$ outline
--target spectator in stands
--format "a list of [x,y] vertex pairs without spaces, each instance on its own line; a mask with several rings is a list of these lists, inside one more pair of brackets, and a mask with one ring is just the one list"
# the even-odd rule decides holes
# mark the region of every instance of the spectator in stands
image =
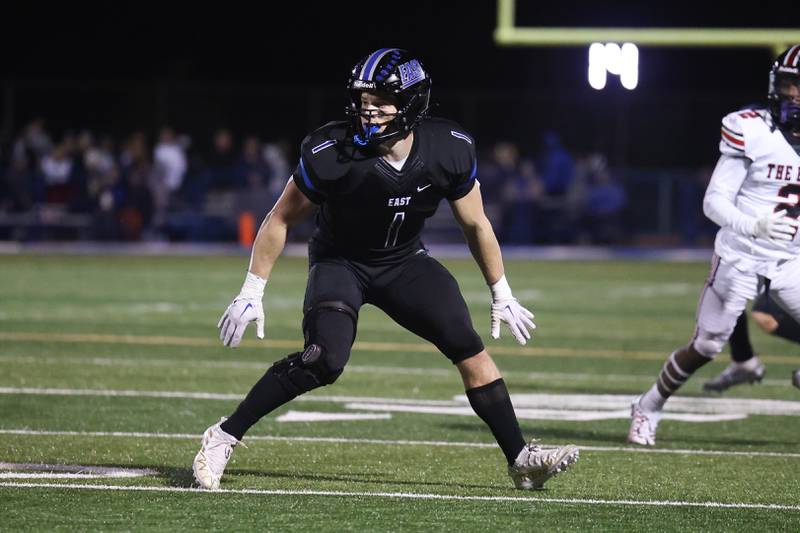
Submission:
[[277,199],[284,187],[293,169],[290,167],[289,160],[290,146],[287,140],[280,140],[278,141],[265,143],[262,147],[262,156],[269,169],[270,179],[270,189]]
[[240,156],[236,165],[235,178],[235,182],[245,187],[250,187],[256,185],[266,187],[270,180],[271,176],[271,169],[263,157],[260,140],[254,136],[247,136],[243,142]]
[[263,157],[262,147],[258,138],[254,136],[248,136],[242,144],[242,152],[237,166],[238,182],[243,182],[245,186],[238,188],[235,203],[236,221],[240,243],[247,245],[251,245],[258,227],[264,216],[272,207],[277,199],[271,192],[269,186],[271,177],[271,169]]
[[156,228],[162,228],[166,222],[166,218],[172,195],[181,187],[187,168],[186,148],[184,139],[178,137],[171,127],[163,127],[160,133],[159,140],[153,152],[153,164],[149,180],[154,206],[154,218],[153,223]]
[[617,244],[622,241],[623,231],[623,213],[627,203],[627,195],[624,188],[610,171],[606,158],[599,154],[595,154],[592,159],[593,164],[588,175],[587,188],[584,203],[581,230],[592,244]]
[[519,160],[519,150],[512,142],[500,141],[495,144],[486,158],[479,158],[479,165],[478,172],[481,189],[481,193],[484,203],[486,215],[496,227],[498,232],[504,240],[503,230],[505,214],[504,209],[504,198],[505,184],[516,180]]
[[542,137],[542,145],[537,162],[537,167],[547,195],[552,198],[562,198],[566,195],[572,181],[574,173],[574,158],[562,143],[560,135],[554,131],[545,131]]
[[544,195],[539,199],[536,219],[542,241],[550,243],[562,243],[571,242],[574,238],[574,229],[569,223],[567,209],[567,194],[572,184],[574,175],[574,158],[562,143],[560,135],[554,131],[545,131],[542,136],[542,143],[536,158],[536,166],[544,187]]
[[40,164],[40,169],[43,179],[45,187],[45,202],[52,204],[67,205],[71,199],[72,195],[70,180],[73,167],[73,162],[69,154],[69,143],[63,142],[54,146],[47,155],[42,158]]
[[234,140],[232,133],[226,128],[220,128],[214,133],[212,149],[207,161],[208,170],[210,174],[210,180],[211,188],[217,192],[226,191],[230,191],[238,187],[244,186],[244,181],[240,181],[240,176],[237,172],[238,157],[235,151]]
[[528,159],[522,159],[519,163],[515,172],[507,174],[503,186],[503,219],[502,232],[504,243],[524,245],[531,244],[537,239],[537,229],[535,221],[535,214],[538,209],[538,204],[544,193],[544,186],[538,175],[533,161]]
[[70,204],[70,210],[74,212],[85,213],[89,213],[93,207],[90,195],[88,181],[88,170],[86,164],[86,154],[92,147],[94,142],[93,135],[88,130],[84,130],[76,135],[71,132],[67,134],[69,150],[69,154],[72,161],[72,171],[70,180],[73,193]]
[[18,156],[20,150],[24,151],[29,155],[29,160],[33,165],[52,152],[53,143],[49,134],[45,128],[45,121],[41,118],[36,118],[25,126],[23,133],[15,144],[15,156]]
[[118,216],[122,238],[126,240],[141,240],[152,224],[154,205],[149,182],[151,174],[152,165],[145,135],[141,132],[136,132],[126,141],[120,154],[119,161],[121,184]]
[[7,168],[4,173],[5,181],[2,188],[6,191],[0,210],[12,212],[24,212],[30,210],[34,204],[34,188],[36,184],[36,173],[30,166],[28,160],[29,156],[24,150],[20,152],[12,152],[10,161]]
[[101,240],[115,240],[120,237],[119,222],[119,207],[122,197],[122,188],[120,182],[120,172],[115,158],[113,138],[105,136],[98,145],[90,141],[83,154],[84,164],[87,174],[87,187],[88,193],[94,213],[94,237]]

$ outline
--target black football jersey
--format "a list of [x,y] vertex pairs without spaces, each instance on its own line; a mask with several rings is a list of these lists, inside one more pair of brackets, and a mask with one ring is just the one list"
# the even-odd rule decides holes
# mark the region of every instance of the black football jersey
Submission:
[[357,260],[383,260],[401,257],[421,247],[420,236],[426,219],[434,214],[442,198],[457,200],[470,192],[475,183],[477,164],[474,139],[455,122],[430,117],[415,128],[412,148],[401,170],[397,170],[374,150],[356,145],[350,136],[352,132],[346,122],[331,122],[308,135],[302,143],[300,161],[292,177],[298,188],[313,202],[320,205],[314,239],[340,255]]

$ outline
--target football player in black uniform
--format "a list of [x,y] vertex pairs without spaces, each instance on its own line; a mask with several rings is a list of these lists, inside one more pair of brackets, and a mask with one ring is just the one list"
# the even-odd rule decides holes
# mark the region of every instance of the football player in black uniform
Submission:
[[431,78],[421,62],[403,49],[387,48],[370,53],[355,66],[348,81],[348,121],[329,123],[308,135],[301,145],[299,165],[258,232],[243,288],[219,320],[220,338],[226,346],[237,347],[249,322],[256,322],[257,337],[264,338],[263,292],[274,263],[284,247],[288,229],[318,209],[316,230],[309,244],[309,272],[303,310],[304,349],[273,364],[231,415],[206,430],[192,468],[201,488],[216,489],[233,448],[259,419],[302,393],[334,382],[343,372],[355,338],[359,309],[367,302],[380,308],[400,325],[434,344],[459,369],[471,407],[490,429],[507,459],[509,475],[518,489],[534,489],[578,459],[578,448],[571,445],[543,451],[535,442],[525,443],[504,381],[471,322],[466,304],[452,275],[429,254],[419,239],[426,218],[431,217],[442,199],[447,199],[491,291],[491,337],[499,338],[501,321],[506,323],[519,343],[525,344],[534,326],[531,315],[513,296],[505,276],[500,247],[484,211],[476,177],[477,167],[474,138],[455,122],[428,117]]

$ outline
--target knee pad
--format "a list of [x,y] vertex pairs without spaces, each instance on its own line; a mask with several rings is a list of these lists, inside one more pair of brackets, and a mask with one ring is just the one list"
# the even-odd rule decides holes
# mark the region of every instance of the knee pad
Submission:
[[316,344],[310,344],[303,352],[296,352],[273,364],[269,371],[273,373],[286,391],[295,395],[299,395],[319,387],[333,383],[342,373],[343,369],[330,368],[328,358],[324,349]]
[[324,312],[335,312],[342,313],[347,316],[352,320],[353,328],[353,333],[351,343],[355,340],[358,316],[356,311],[350,306],[342,301],[324,301],[311,306],[304,310],[304,316],[302,326],[306,343],[314,342],[314,337],[316,330],[316,322],[319,315]]
[[713,358],[722,351],[728,339],[721,333],[711,333],[700,330],[693,342],[693,346],[696,351],[702,355],[709,358]]

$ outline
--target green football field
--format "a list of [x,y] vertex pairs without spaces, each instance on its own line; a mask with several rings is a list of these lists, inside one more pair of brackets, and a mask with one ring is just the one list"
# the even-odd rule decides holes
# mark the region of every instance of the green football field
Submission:
[[267,339],[259,342],[250,328],[241,348],[225,349],[217,339],[216,320],[241,287],[248,257],[166,257],[10,255],[0,258],[0,530],[191,530],[334,531],[673,531],[800,531],[800,391],[790,385],[790,372],[800,366],[800,347],[751,329],[751,339],[768,368],[764,382],[732,389],[722,396],[702,393],[702,382],[728,364],[727,351],[697,374],[668,405],[655,449],[626,446],[630,400],[651,385],[667,355],[692,337],[696,303],[709,266],[704,263],[507,261],[507,275],[516,296],[536,314],[536,336],[525,348],[517,345],[507,331],[497,342],[489,338],[488,291],[473,261],[443,260],[459,280],[477,328],[505,376],[526,438],[538,437],[544,446],[571,443],[581,446],[580,462],[536,492],[515,491],[488,428],[469,410],[457,372],[443,356],[369,305],[362,310],[356,343],[347,370],[334,385],[307,394],[259,422],[236,449],[218,493],[203,492],[193,487],[191,464],[205,428],[227,415],[272,362],[301,347],[300,317],[306,270],[304,258],[281,258],[268,285],[265,299]]

